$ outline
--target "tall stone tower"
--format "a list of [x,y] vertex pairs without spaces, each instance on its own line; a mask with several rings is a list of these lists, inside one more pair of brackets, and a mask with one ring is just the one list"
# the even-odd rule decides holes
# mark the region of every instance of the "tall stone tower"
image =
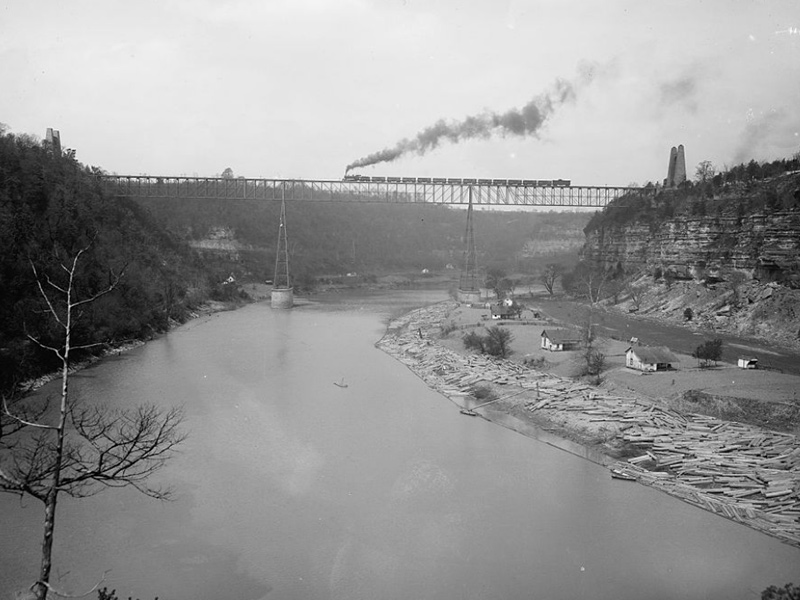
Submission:
[[677,155],[674,176],[674,184],[677,186],[685,182],[687,178],[685,158],[684,149],[684,145],[679,145],[677,151]]
[[47,128],[46,133],[46,142],[50,147],[53,153],[57,156],[61,156],[61,149],[60,132],[51,128]]
[[671,148],[667,177],[665,183],[665,187],[673,188],[678,186],[682,183],[686,181],[686,170],[684,149],[683,145]]

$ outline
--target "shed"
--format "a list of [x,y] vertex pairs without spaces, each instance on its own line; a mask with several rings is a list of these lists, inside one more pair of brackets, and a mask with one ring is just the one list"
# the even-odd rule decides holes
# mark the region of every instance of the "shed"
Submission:
[[626,351],[626,366],[635,369],[643,371],[657,371],[668,370],[672,368],[672,363],[679,362],[679,360],[668,348],[661,346],[654,347],[646,346],[631,346]]
[[749,369],[758,369],[758,359],[754,357],[739,357],[737,362],[738,368]]
[[541,348],[552,351],[567,351],[577,349],[581,344],[581,336],[578,332],[562,329],[556,329],[554,330],[543,330],[541,336]]

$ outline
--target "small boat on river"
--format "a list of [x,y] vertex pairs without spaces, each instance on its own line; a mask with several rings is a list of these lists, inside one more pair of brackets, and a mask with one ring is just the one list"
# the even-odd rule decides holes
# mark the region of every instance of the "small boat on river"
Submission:
[[460,413],[465,415],[472,416],[478,416],[478,413],[470,409],[464,408],[460,409]]
[[344,378],[342,378],[340,382],[334,382],[334,385],[341,388],[347,388],[348,386],[349,385],[344,382]]
[[636,481],[637,479],[633,474],[629,472],[622,468],[616,467],[610,468],[611,478],[629,481]]

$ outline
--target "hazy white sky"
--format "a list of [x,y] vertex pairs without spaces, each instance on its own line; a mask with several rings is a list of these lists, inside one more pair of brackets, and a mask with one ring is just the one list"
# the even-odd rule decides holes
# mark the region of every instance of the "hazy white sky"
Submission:
[[236,175],[251,177],[341,178],[348,163],[413,137],[441,119],[455,124],[472,115],[519,109],[551,88],[558,77],[572,84],[575,97],[555,107],[533,136],[497,135],[455,143],[445,142],[421,156],[414,154],[360,171],[379,175],[571,179],[575,184],[618,185],[665,178],[670,147],[684,143],[690,176],[701,159],[719,165],[787,157],[800,150],[800,3],[796,0],[507,0],[214,0],[60,1],[0,0],[0,120],[14,132],[44,136],[47,126],[60,130],[63,146],[76,149],[79,161],[121,174],[217,175],[230,166]]

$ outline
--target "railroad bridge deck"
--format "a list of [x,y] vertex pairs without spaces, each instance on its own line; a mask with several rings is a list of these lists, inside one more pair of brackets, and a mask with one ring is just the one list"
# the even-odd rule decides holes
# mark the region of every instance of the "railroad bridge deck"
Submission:
[[169,199],[182,198],[278,201],[283,198],[287,201],[409,203],[422,203],[448,205],[467,205],[471,198],[474,205],[497,206],[601,207],[626,194],[638,191],[642,188],[607,186],[573,186],[563,180],[550,181],[413,178],[366,178],[359,180],[332,180],[196,177],[101,175],[103,186],[114,196]]

